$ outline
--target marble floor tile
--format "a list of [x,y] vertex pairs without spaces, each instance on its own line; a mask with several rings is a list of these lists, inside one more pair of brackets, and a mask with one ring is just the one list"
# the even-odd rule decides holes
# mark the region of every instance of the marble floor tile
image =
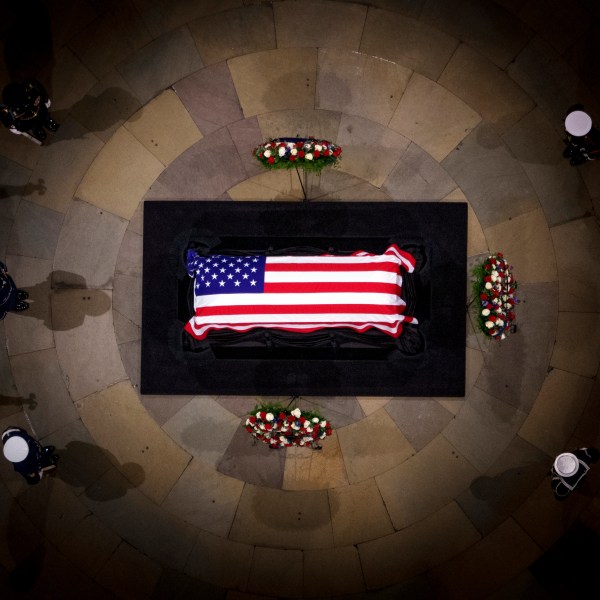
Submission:
[[385,408],[387,405],[393,398],[379,397],[357,397],[357,399],[366,417],[367,416],[373,413],[382,408]]
[[134,390],[138,392],[140,388],[141,376],[141,344],[139,339],[120,343],[118,347],[121,359],[126,373],[130,383]]
[[461,99],[461,95],[421,75],[414,73],[389,123],[389,127],[413,141],[438,161],[443,160],[481,120],[481,116]]
[[374,589],[405,581],[443,562],[465,550],[481,537],[455,502],[451,502],[421,521],[391,535],[360,544],[358,548],[367,589]]
[[[248,415],[254,412],[256,407],[261,404],[263,398],[257,398],[253,396],[223,396],[216,396],[217,403],[227,410],[245,421]],[[266,403],[273,402],[273,398],[265,398]]]
[[[469,598],[486,597],[532,564],[541,555],[541,549],[513,519],[508,519],[487,536],[460,555],[440,566],[434,567],[428,575],[434,582],[434,586],[449,599],[464,599],[465,595],[462,582],[469,581]],[[498,556],[502,556],[504,560],[498,560]]]
[[361,182],[350,187],[338,190],[331,191],[316,198],[320,201],[355,201],[366,202],[370,201],[377,202],[391,201],[392,199],[383,191],[367,182]]
[[519,431],[519,435],[524,439],[552,457],[565,450],[566,444],[573,432],[586,406],[593,383],[591,379],[554,368],[549,372],[537,400]]
[[11,358],[11,366],[16,385],[21,397],[35,402],[35,407],[29,408],[26,412],[34,425],[37,437],[43,438],[60,428],[78,419],[78,415],[62,378],[62,374],[55,349],[50,349],[18,355]]
[[353,594],[361,592],[365,589],[358,550],[354,547],[348,547],[319,550],[308,550],[304,552],[303,572],[304,578],[304,597],[335,597],[345,594]]
[[560,284],[559,289],[559,309],[563,311],[586,312],[598,312],[600,308],[600,265],[597,259],[600,254],[600,230],[597,222],[592,216],[553,227],[550,231],[555,251]]
[[582,217],[591,212],[592,206],[588,191],[580,174],[562,155],[565,146],[553,127],[539,109],[535,109],[503,134],[503,138],[509,148],[520,163],[531,181],[542,206],[548,225],[551,226]]
[[350,51],[328,47],[319,49],[318,58],[318,72],[316,94],[316,108],[328,110],[338,110],[346,114],[357,115],[385,125],[389,123],[407,86],[412,71],[406,68],[386,60]]
[[343,115],[341,120],[337,142],[342,148],[343,157],[339,165],[341,171],[365,180],[377,187],[381,187],[409,146],[410,141],[403,136],[369,120],[360,117]]
[[127,542],[122,541],[98,573],[98,579],[117,597],[150,597],[159,579],[162,569],[158,563],[145,555]]
[[348,481],[343,457],[336,433],[321,442],[322,450],[314,450],[307,448],[290,448],[286,449],[282,489],[293,490],[328,489],[347,485]]
[[467,43],[478,52],[484,55],[501,68],[505,68],[514,58],[533,35],[533,31],[513,15],[504,10],[495,3],[491,4],[487,3],[482,4],[472,0],[442,0],[431,3],[426,3],[420,15],[420,20],[437,29],[445,32]]
[[333,546],[333,540],[327,491],[285,491],[246,484],[243,491],[229,536],[231,540],[260,546],[264,545],[272,548],[301,549],[325,548]]
[[242,481],[220,474],[200,460],[193,459],[170,491],[162,504],[163,508],[183,520],[196,526],[201,529],[226,538],[230,529],[244,485]]
[[211,65],[234,57],[277,48],[273,12],[270,6],[261,4],[246,4],[241,7],[223,11],[204,16],[188,24],[190,31],[204,65]]
[[443,167],[415,143],[411,143],[406,151],[400,157],[396,165],[384,182],[382,188],[389,196],[395,199],[414,201],[425,201],[440,200],[457,187],[456,183]]
[[491,126],[481,123],[463,141],[460,146],[451,152],[442,162],[442,166],[460,187],[467,197],[484,229],[537,208],[539,204],[534,189],[521,166],[514,158]]
[[143,47],[117,66],[117,70],[124,78],[142,104],[144,104],[171,85],[201,68],[203,64],[197,51],[194,41],[187,28],[183,27],[165,34]]
[[[31,170],[22,166],[6,157],[0,155],[0,215],[4,218],[12,220],[15,218],[21,197],[26,194],[26,188],[31,176]],[[42,181],[37,190],[38,194],[45,191]],[[35,191],[31,188],[31,192]]]
[[70,109],[71,116],[97,137],[106,143],[123,123],[141,107],[140,101],[134,95],[133,91],[120,73],[112,69],[78,101]]
[[[2,184],[0,190],[4,188],[6,184],[12,183],[7,177],[13,178],[18,177],[19,173],[22,169],[30,170],[34,168],[42,152],[42,147],[37,145],[24,137],[12,134],[4,127],[0,131],[0,168],[2,171]],[[12,168],[4,173],[6,161],[13,162]],[[23,183],[27,183],[26,179]]]
[[303,198],[303,192],[295,171],[279,170],[260,174],[249,180],[244,181],[228,189],[228,193],[231,199],[239,201],[250,201],[254,200],[271,201],[301,201]]
[[407,439],[399,429],[385,410],[380,410],[358,422],[338,430],[338,437],[343,454],[349,481],[351,484],[359,482],[390,470],[399,465],[414,454],[414,450]]
[[187,403],[170,419],[163,426],[164,431],[168,433],[174,441],[193,456],[200,459],[208,465],[216,467],[224,454],[236,430],[241,427],[240,419],[216,403],[212,398],[205,396],[196,396],[193,400]]
[[340,48],[352,50],[358,50],[368,8],[355,3],[338,3],[327,0],[323,1],[310,0],[302,3],[288,2],[280,2],[273,5],[277,38],[277,47],[281,48],[294,47],[323,47],[323,39],[327,39],[327,48]]
[[19,412],[22,410],[22,402],[33,408],[36,402],[36,399],[25,399],[20,397],[15,383],[13,377],[9,359],[6,338],[4,323],[0,323],[0,419],[4,418]]
[[592,378],[597,374],[600,361],[600,313],[586,313],[564,312],[560,311],[558,315],[558,324],[555,345],[550,362],[550,366],[566,371]]
[[589,400],[585,408],[580,421],[574,433],[576,438],[583,441],[583,445],[598,447],[600,446],[600,429],[598,425],[600,421],[600,380],[596,377],[594,383]]
[[445,33],[422,22],[391,11],[373,9],[368,12],[359,50],[366,54],[383,58],[394,62],[406,67],[434,80],[439,77],[458,44],[458,40]]
[[[303,553],[299,550],[271,548],[255,547],[247,587],[249,592],[278,598],[297,597],[298,592],[302,589],[303,575]],[[284,577],[273,577],[273,573],[285,573]]]
[[113,282],[113,307],[123,316],[136,326],[141,327],[142,299],[142,280],[141,276],[134,276],[118,275],[116,273]]
[[335,111],[319,110],[311,108],[305,110],[299,109],[283,110],[257,115],[263,139],[270,139],[280,137],[307,137],[312,136],[339,144],[338,136],[340,124],[341,112]]
[[394,529],[377,485],[374,479],[369,479],[357,484],[341,486],[329,490],[329,502],[331,510],[331,522],[333,530],[333,539],[335,547],[354,546],[359,543],[383,537],[393,533]]
[[115,275],[142,278],[142,249],[143,237],[138,233],[128,228],[124,234],[119,251],[115,267]]
[[288,48],[255,53],[230,59],[228,65],[244,115],[248,117],[267,112],[288,109],[314,109],[314,103],[317,69],[317,52],[315,48]]
[[254,155],[254,149],[263,141],[258,121],[254,116],[253,118],[241,120],[228,125],[228,129],[247,174],[250,177],[264,172],[264,168]]
[[77,190],[77,197],[103,210],[108,211],[125,219],[131,218],[137,208],[140,201],[152,183],[164,169],[164,165],[150,152],[125,128],[121,127],[99,153],[83,178]]
[[355,396],[329,396],[327,397],[315,396],[304,397],[300,398],[297,404],[302,410],[315,411],[323,415],[326,419],[332,423],[335,428],[340,428],[359,421],[365,416],[360,405]]
[[190,455],[181,448],[147,415],[130,384],[126,382],[122,382],[90,396],[79,402],[77,406],[83,422],[90,431],[99,445],[109,448],[117,462],[116,466],[127,477],[136,472],[137,481],[133,482],[138,489],[156,502],[161,502],[167,495],[186,467],[190,459]]
[[478,473],[471,463],[458,453],[444,436],[438,436],[427,446],[408,461],[376,477],[376,481],[389,514],[396,529],[401,529],[419,521],[440,509],[468,487]]
[[480,115],[483,120],[493,125],[497,133],[502,133],[517,122],[535,106],[532,100],[504,71],[484,57],[471,46],[462,43],[452,57],[438,81],[439,84],[454,94]]
[[38,205],[28,201],[24,200],[20,202],[6,251],[11,254],[51,260],[54,255],[59,235],[63,222],[64,215],[56,211]]
[[200,531],[198,534],[191,552],[185,566],[185,572],[195,578],[233,590],[245,590],[249,576],[254,549],[251,545],[244,544],[222,538],[209,533]]
[[102,79],[110,70],[130,55],[152,41],[152,37],[145,26],[138,12],[130,4],[117,4],[112,9],[103,13],[69,42],[69,46],[85,65],[98,79]]
[[193,399],[193,396],[163,396],[139,395],[140,401],[150,416],[161,426],[171,418],[189,402]]
[[176,93],[172,90],[165,90],[132,116],[124,125],[142,144],[148,150],[166,166],[170,164],[174,159],[203,137]]

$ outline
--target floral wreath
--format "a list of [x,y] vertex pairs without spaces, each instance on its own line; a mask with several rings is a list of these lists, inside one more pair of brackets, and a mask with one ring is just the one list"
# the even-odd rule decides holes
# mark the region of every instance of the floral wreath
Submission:
[[329,141],[316,139],[312,136],[307,138],[274,138],[260,145],[253,150],[253,154],[262,165],[269,169],[281,169],[302,168],[306,170],[319,172],[327,166],[334,166],[339,162],[342,148]]
[[267,444],[273,449],[296,446],[320,449],[319,441],[332,434],[332,424],[315,411],[302,411],[298,408],[291,409],[285,408],[278,404],[263,404],[255,407],[246,420],[245,424],[246,430],[259,440]]
[[505,339],[508,334],[516,330],[514,307],[519,301],[514,295],[517,288],[517,283],[512,275],[512,271],[502,253],[497,253],[489,256],[483,264],[475,268],[473,272],[475,279],[473,289],[480,302],[480,307],[478,311],[478,321],[479,327],[485,335],[497,340]]

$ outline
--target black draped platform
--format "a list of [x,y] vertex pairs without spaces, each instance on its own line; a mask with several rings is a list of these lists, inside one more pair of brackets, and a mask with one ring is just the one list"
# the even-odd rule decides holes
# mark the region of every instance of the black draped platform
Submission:
[[[142,312],[141,390],[142,394],[182,394],[366,396],[464,396],[465,369],[466,267],[467,204],[461,203],[286,202],[146,201],[144,207],[143,303]],[[360,250],[381,254],[391,242],[415,254],[417,265],[414,275],[405,277],[404,287],[409,314],[416,314],[420,325],[407,326],[398,340],[377,332],[366,334],[329,330],[312,334],[292,334],[266,330],[245,334],[216,332],[200,343],[182,330],[193,313],[190,283],[185,268],[185,254],[190,247],[213,253],[344,253]]]

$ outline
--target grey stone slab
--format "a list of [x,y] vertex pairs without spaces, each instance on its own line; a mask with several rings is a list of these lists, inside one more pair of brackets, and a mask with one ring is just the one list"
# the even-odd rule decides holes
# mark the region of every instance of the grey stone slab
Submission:
[[115,274],[113,285],[113,306],[120,314],[124,316],[137,326],[141,327],[142,280],[141,274],[135,276],[121,275]]
[[90,510],[105,524],[120,536],[149,557],[173,568],[182,570],[192,549],[195,538],[195,532],[193,528],[167,513],[139,491],[131,488],[131,484],[115,469],[111,469],[103,477],[90,487],[82,500]]
[[57,247],[54,263],[53,285],[60,287],[112,288],[115,265],[122,239],[127,226],[127,221],[82,201],[75,201],[66,216]]
[[195,45],[188,29],[184,27],[163,35],[142,48],[118,66],[118,69],[143,105],[160,92],[177,81],[187,76],[203,66]]
[[358,50],[368,7],[353,3],[341,3],[328,0],[323,1],[309,0],[301,3],[287,1],[275,3],[273,7],[278,47],[322,47],[324,38],[328,48],[341,48],[353,50]]
[[[304,173],[305,179],[303,184],[307,192],[307,197],[313,200],[321,200],[327,197],[328,199],[338,197],[343,198],[346,193],[350,193],[349,189],[354,187],[363,185],[365,182],[358,178],[334,168],[335,169],[325,169],[319,173]],[[373,187],[376,193],[380,190],[366,183],[366,187]]]
[[457,417],[451,421],[445,429],[443,434],[458,451],[483,473],[495,462],[512,440],[525,420],[527,415],[519,410],[475,387],[470,393]]
[[330,509],[326,490],[310,491],[284,491],[247,484],[244,488],[229,536],[232,540],[255,545],[287,549],[308,549],[333,547]]
[[122,344],[128,342],[139,340],[141,339],[141,327],[133,322],[116,310],[113,309],[113,322],[117,344]]
[[[195,144],[172,163],[160,176],[157,181],[165,187],[166,199],[212,199],[236,184],[246,179],[246,171],[229,132],[227,128],[223,128],[204,138]],[[227,165],[227,169],[223,170],[223,165]]]
[[204,64],[208,65],[223,61],[233,57],[260,51],[274,49],[276,45],[273,11],[270,6],[259,4],[247,4],[238,8],[204,16],[188,24],[191,33]]
[[26,189],[26,187],[31,175],[31,170],[3,156],[0,156],[0,216],[11,220],[15,218],[20,200]]
[[[248,581],[248,591],[265,596],[281,598],[296,597],[302,586],[303,553],[298,550],[267,548],[256,547],[254,553]],[[287,573],[285,577],[271,577],[271,572],[283,572]]]
[[416,402],[412,400],[393,399],[384,407],[415,450],[419,451],[435,438],[445,427],[454,416],[451,412],[442,407],[436,400],[423,398]]
[[[241,418],[245,419],[251,411],[253,411],[257,404],[260,404],[260,399],[255,397],[237,396],[216,396],[216,402],[233,414]],[[268,401],[272,400],[270,397]]]
[[266,444],[253,438],[240,424],[236,429],[229,444],[218,463],[217,468],[220,473],[260,486],[279,489],[282,487],[284,477],[285,457],[285,451],[272,449]]
[[580,174],[562,155],[565,146],[552,125],[538,108],[536,109],[503,134],[503,138],[511,151],[520,163],[532,183],[543,209],[549,226],[584,216],[593,209],[588,191]]
[[141,278],[142,274],[142,236],[128,228],[123,237],[115,268],[115,274],[119,276],[123,276],[135,278]]
[[0,217],[0,259],[2,262],[6,262],[6,258],[7,248],[10,236],[14,221],[8,218]]
[[205,135],[209,134],[223,126],[237,121],[243,118],[243,114],[231,76],[230,72],[224,61],[200,70],[174,84],[174,89],[201,132]]
[[390,60],[422,74],[434,80],[439,77],[458,44],[458,40],[440,30],[427,24],[391,11],[373,9],[368,12],[359,50],[366,54],[383,58]]
[[8,245],[8,253],[51,260],[53,258],[64,216],[60,213],[24,200],[20,204],[15,218],[14,225]]
[[501,68],[505,68],[532,37],[534,32],[515,16],[493,3],[482,3],[475,0],[438,0],[434,2],[426,2],[420,16],[420,20],[467,43],[477,51],[486,56]]
[[153,40],[138,12],[129,4],[116,3],[104,12],[69,42],[70,47],[94,75],[99,79],[103,78],[113,67]]
[[192,400],[193,396],[158,396],[140,395],[140,401],[144,408],[160,427],[181,410],[183,406]]
[[358,551],[355,547],[345,547],[343,548],[305,551],[303,556],[304,560],[303,570],[304,578],[304,596],[322,597],[326,594],[333,598],[346,594],[363,592],[365,588]]
[[229,125],[228,128],[242,162],[249,177],[262,173],[264,169],[254,155],[253,151],[262,141],[262,137],[258,121],[254,116],[253,118],[242,120]]
[[299,399],[298,406],[303,410],[315,410],[321,414],[324,418],[333,423],[336,428],[342,427],[361,420],[365,415],[359,402],[356,397],[319,397],[316,396]]
[[135,96],[131,88],[119,72],[112,69],[80,99],[71,107],[70,114],[89,131],[105,142],[109,139],[116,130],[122,124],[141,107],[141,103]]
[[139,390],[141,375],[141,344],[139,339],[122,343],[118,346],[124,369],[134,389]]
[[6,340],[5,325],[4,321],[0,321],[0,419],[16,413],[20,411],[23,403],[28,402],[31,407],[36,403],[35,399],[26,400],[19,396],[13,377],[9,360]]
[[58,290],[52,297],[52,319],[55,330],[55,339],[58,356],[70,394],[75,401],[127,378],[119,353],[115,338],[110,307],[112,296],[101,290],[78,290]]
[[79,418],[62,377],[62,374],[55,348],[13,356],[11,360],[11,365],[14,378],[21,397],[36,401],[36,406],[26,411],[32,422],[38,437],[45,437],[60,428]]
[[517,436],[484,474],[474,479],[468,489],[457,497],[457,502],[482,535],[487,535],[500,524],[530,496],[547,474],[551,458],[521,438]]
[[519,162],[513,157],[492,127],[481,124],[470,133],[456,149],[447,156],[441,164],[462,189],[474,210],[481,224],[485,228],[532,210],[539,206],[535,191]]
[[411,143],[387,178],[382,186],[383,191],[391,197],[397,200],[441,200],[457,187],[456,183],[444,168],[428,154],[415,144]]

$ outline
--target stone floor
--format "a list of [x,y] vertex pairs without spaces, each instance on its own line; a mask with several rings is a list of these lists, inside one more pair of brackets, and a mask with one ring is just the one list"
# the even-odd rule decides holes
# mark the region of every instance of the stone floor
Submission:
[[[594,0],[390,0],[348,1],[62,0],[32,4],[43,33],[38,54],[15,60],[15,36],[5,36],[0,82],[35,73],[50,90],[60,129],[43,148],[0,130],[0,258],[31,297],[31,309],[0,322],[0,426],[21,425],[57,447],[62,459],[57,473],[29,489],[4,459],[0,464],[0,576],[2,597],[61,598],[423,598],[570,598],[564,582],[549,579],[575,542],[600,536],[600,468],[593,470],[584,487],[563,504],[553,501],[546,475],[555,453],[583,445],[600,445],[600,231],[600,163],[573,168],[562,157],[562,122],[566,108],[579,101],[600,120],[600,7]],[[330,137],[345,149],[341,167],[308,179],[309,196],[316,201],[367,200],[469,202],[468,269],[492,250],[507,254],[519,282],[518,333],[500,344],[487,343],[470,322],[466,333],[467,393],[464,398],[323,397],[301,399],[301,406],[319,406],[337,427],[319,454],[300,449],[277,452],[253,445],[239,423],[257,397],[151,397],[139,395],[143,201],[152,199],[301,200],[303,191],[290,173],[261,171],[249,151],[264,139],[285,134]]]

